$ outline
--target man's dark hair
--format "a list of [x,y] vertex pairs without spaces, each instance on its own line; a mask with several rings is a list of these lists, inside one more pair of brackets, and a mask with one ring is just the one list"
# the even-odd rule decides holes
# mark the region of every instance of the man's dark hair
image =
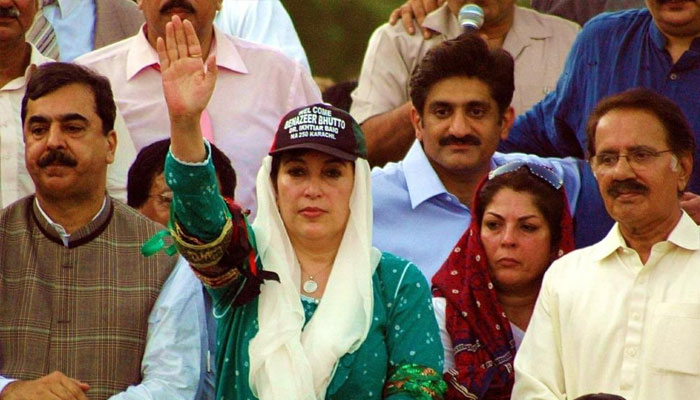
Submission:
[[21,103],[21,118],[24,125],[26,114],[26,108],[29,100],[34,101],[71,84],[81,84],[89,87],[93,94],[97,114],[102,122],[103,131],[105,135],[114,129],[114,124],[116,113],[116,109],[110,84],[107,78],[77,64],[58,62],[42,64],[33,72],[27,85],[27,89]]
[[485,183],[478,195],[478,207],[474,211],[480,226],[482,222],[485,210],[499,191],[505,188],[509,188],[516,192],[532,194],[534,204],[543,216],[550,230],[550,252],[555,252],[559,247],[562,236],[562,230],[561,223],[566,202],[564,196],[564,191],[555,189],[552,185],[531,173],[529,169],[524,166],[512,172],[497,176]]
[[635,88],[605,98],[598,103],[589,117],[586,128],[588,152],[589,157],[595,156],[595,140],[597,127],[601,118],[613,110],[634,110],[643,111],[653,115],[660,121],[664,128],[666,135],[666,140],[670,149],[676,156],[685,155],[694,156],[696,145],[694,133],[683,112],[675,102],[653,90],[642,88]]
[[462,76],[479,79],[489,87],[492,98],[497,102],[501,116],[506,111],[512,100],[514,89],[514,61],[511,55],[504,50],[490,50],[484,40],[472,33],[465,33],[452,40],[447,40],[433,47],[425,56],[414,70],[410,80],[410,95],[413,105],[422,117],[428,92],[435,84],[446,78]]
[[[134,208],[139,208],[147,201],[151,187],[156,176],[164,171],[164,164],[170,145],[170,139],[165,139],[153,143],[143,148],[138,154],[135,160],[128,171],[127,190],[127,204]],[[233,199],[236,185],[236,175],[229,158],[219,149],[215,145],[211,144],[211,154],[216,173],[220,182],[219,189],[221,195]]]

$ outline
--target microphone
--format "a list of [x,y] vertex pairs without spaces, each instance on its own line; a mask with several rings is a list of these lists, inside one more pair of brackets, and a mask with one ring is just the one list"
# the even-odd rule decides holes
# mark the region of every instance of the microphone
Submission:
[[475,31],[481,28],[484,22],[484,14],[483,9],[479,6],[475,4],[465,4],[460,10],[458,14],[458,20],[460,25],[465,32]]

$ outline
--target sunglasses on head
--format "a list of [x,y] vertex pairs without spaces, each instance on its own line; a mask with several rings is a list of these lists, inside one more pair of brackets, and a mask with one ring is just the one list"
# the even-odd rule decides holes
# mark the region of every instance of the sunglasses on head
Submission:
[[488,179],[491,180],[497,177],[509,173],[514,172],[524,167],[528,169],[532,175],[536,176],[549,184],[557,190],[561,188],[563,184],[563,179],[551,168],[544,165],[525,161],[513,161],[500,166],[489,172]]

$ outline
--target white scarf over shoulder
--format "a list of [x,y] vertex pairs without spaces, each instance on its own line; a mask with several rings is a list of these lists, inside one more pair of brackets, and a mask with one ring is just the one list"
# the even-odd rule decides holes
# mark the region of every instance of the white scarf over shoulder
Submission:
[[369,164],[359,157],[355,162],[354,186],[350,199],[350,213],[348,222],[322,298],[312,318],[303,330],[305,318],[300,298],[300,267],[278,210],[270,177],[271,157],[267,155],[257,177],[258,213],[253,226],[258,250],[264,269],[278,274],[281,282],[267,281],[262,285],[258,303],[259,331],[249,344],[250,370],[249,381],[253,394],[263,400],[308,400],[323,399],[339,360],[343,355],[356,351],[366,338],[373,317],[373,299],[372,276],[380,258],[380,252],[371,247],[372,208]]

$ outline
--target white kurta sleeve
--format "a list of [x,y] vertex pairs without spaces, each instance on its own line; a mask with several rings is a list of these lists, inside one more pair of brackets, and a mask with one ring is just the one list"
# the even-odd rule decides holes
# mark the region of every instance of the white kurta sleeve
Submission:
[[110,398],[112,400],[192,400],[198,387],[200,375],[201,343],[200,314],[203,300],[201,286],[184,259],[180,258],[169,278],[165,282],[149,316],[148,325],[147,341],[141,365],[142,381],[139,385],[131,386],[125,391]]

